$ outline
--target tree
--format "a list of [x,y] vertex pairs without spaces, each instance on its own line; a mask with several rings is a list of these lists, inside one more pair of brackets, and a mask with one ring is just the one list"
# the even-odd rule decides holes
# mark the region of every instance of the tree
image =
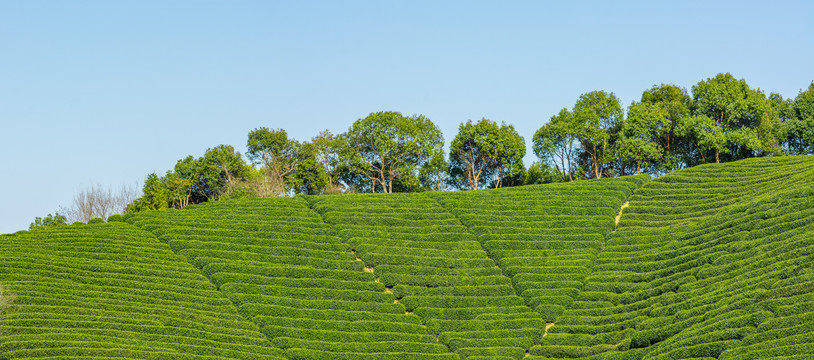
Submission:
[[568,110],[564,108],[556,115],[552,116],[548,122],[535,132],[533,139],[533,150],[536,156],[547,165],[553,166],[555,171],[562,179],[562,181],[574,181],[572,166],[576,152],[579,150],[577,140],[577,133],[578,129],[572,115]]
[[584,157],[588,161],[587,165],[595,178],[602,178],[604,171],[604,164],[612,158],[613,154],[611,147],[611,137],[613,130],[617,128],[623,117],[623,110],[617,97],[612,93],[607,93],[603,91],[594,91],[581,95],[574,107],[572,113],[578,130],[576,135],[580,142]]
[[499,126],[494,122],[484,118],[476,123],[469,121],[460,125],[458,134],[450,146],[450,180],[459,187],[474,190],[489,185],[489,180],[494,187],[501,187],[504,179],[516,176],[524,170],[521,158],[525,155],[525,143],[523,139],[515,130],[513,126],[504,124]]
[[178,161],[174,169],[179,178],[189,180],[188,195],[188,203],[195,204],[218,198],[225,189],[228,184],[238,181],[250,179],[253,173],[250,165],[246,164],[239,152],[235,151],[233,147],[228,145],[219,145],[213,148],[207,149],[204,156],[196,159],[190,156]]
[[340,172],[341,162],[339,156],[339,144],[338,137],[327,130],[323,130],[317,135],[311,138],[310,144],[314,147],[316,160],[320,163],[326,174],[327,178],[327,183],[324,190],[329,193],[337,193],[341,191],[340,182]]
[[706,154],[715,153],[717,163],[720,153],[727,153],[729,150],[727,137],[721,124],[705,115],[701,115],[695,115],[685,118],[682,122],[676,129],[676,135],[683,137],[688,138],[701,158],[701,163],[707,163]]
[[814,82],[812,82],[806,90],[799,93],[795,99],[784,104],[791,107],[791,114],[785,108],[785,141],[788,152],[794,154],[814,154]]
[[251,165],[246,164],[239,152],[235,151],[233,147],[226,145],[219,145],[213,148],[207,149],[204,155],[198,159],[191,156],[178,160],[173,170],[160,177],[155,173],[149,174],[146,179],[142,190],[142,196],[130,202],[125,211],[132,212],[170,208],[183,208],[189,205],[222,198],[245,196],[248,191],[252,196],[255,190],[245,184],[259,176]]
[[66,216],[68,223],[80,222],[85,223],[95,218],[107,219],[110,215],[117,214],[124,214],[128,205],[135,200],[138,196],[136,188],[128,186],[122,186],[118,192],[114,192],[111,186],[106,188],[99,184],[94,184],[86,188],[79,190],[74,196],[71,206],[66,208],[62,207],[60,212]]
[[[155,210],[168,208],[173,200],[171,193],[165,183],[166,178],[160,177],[155,173],[150,173],[147,177],[144,183],[142,191],[142,196],[135,200],[128,206],[126,212],[137,212],[147,210]],[[182,195],[186,199],[188,199],[187,191],[185,190]]]
[[287,190],[285,186],[287,182],[289,175],[293,173],[297,165],[298,157],[298,153],[300,145],[296,140],[288,138],[286,131],[282,129],[272,130],[262,127],[249,132],[247,146],[247,157],[256,164],[262,165],[267,179],[271,185],[272,191],[278,195],[284,194]]
[[688,161],[685,157],[688,151],[686,140],[676,135],[676,129],[684,118],[690,115],[692,99],[684,88],[669,84],[655,85],[650,89],[643,92],[640,103],[657,106],[663,110],[663,117],[657,120],[652,129],[652,139],[661,150],[662,161],[657,166],[657,171],[666,171],[682,167]]
[[449,164],[446,159],[442,150],[439,148],[437,152],[433,155],[431,159],[422,166],[420,170],[420,177],[421,185],[430,190],[437,191],[443,191],[448,179]]
[[289,186],[293,189],[296,194],[303,194],[312,195],[322,193],[325,189],[329,182],[329,178],[322,162],[317,158],[317,149],[313,144],[305,143],[301,147],[298,153],[298,159],[294,170],[288,180]]
[[[771,117],[766,115],[770,105],[761,91],[751,89],[743,79],[736,80],[730,73],[726,73],[701,81],[692,88],[693,96],[693,114],[705,116],[716,123],[715,130],[719,129],[724,134],[726,151],[722,151],[722,147],[714,146],[710,147],[716,163],[721,162],[721,154],[729,154],[727,160],[734,160],[754,156],[759,152],[773,148],[771,144],[777,140],[770,138],[774,131]],[[763,126],[762,139],[758,132],[749,129],[756,129]]]
[[664,159],[663,150],[659,142],[663,135],[661,130],[668,128],[673,132],[672,125],[665,126],[665,122],[669,122],[667,110],[663,107],[652,103],[641,103],[633,102],[629,108],[627,118],[623,120],[618,135],[616,150],[621,160],[622,175],[624,172],[624,162],[631,162],[636,164],[635,174],[640,174],[642,166],[646,166]]
[[356,179],[367,184],[371,192],[380,191],[386,193],[393,192],[393,184],[399,181],[405,182],[410,177],[417,178],[419,169],[429,160],[435,150],[444,143],[440,129],[427,118],[422,115],[406,117],[397,111],[372,113],[363,119],[358,119],[347,132],[340,137],[342,144],[339,154],[342,159],[343,167],[352,174],[344,180]]
[[526,151],[526,146],[523,137],[518,134],[513,125],[502,124],[500,128],[500,141],[494,151],[493,155],[497,165],[497,176],[492,187],[499,188],[505,186],[515,186],[521,184],[521,179],[525,173],[525,167],[522,161]]
[[522,185],[533,185],[567,181],[569,180],[564,178],[560,172],[543,162],[534,162],[525,172],[522,179]]
[[36,217],[34,222],[30,223],[29,230],[42,229],[49,229],[54,228],[59,226],[63,226],[67,225],[67,216],[63,215],[58,212],[53,214],[49,214],[44,218]]

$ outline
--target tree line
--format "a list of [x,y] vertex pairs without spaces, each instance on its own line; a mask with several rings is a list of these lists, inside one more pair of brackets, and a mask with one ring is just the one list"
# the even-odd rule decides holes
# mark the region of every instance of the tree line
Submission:
[[526,167],[522,160],[526,153],[525,139],[511,125],[486,119],[461,123],[448,151],[444,151],[444,138],[438,127],[424,115],[407,116],[395,111],[376,112],[355,121],[345,133],[335,134],[325,130],[304,143],[291,138],[284,129],[257,128],[248,133],[246,159],[230,145],[220,145],[209,149],[200,157],[189,156],[178,161],[173,169],[162,175],[153,173],[147,176],[140,196],[125,207],[124,212],[136,212],[149,209],[177,208],[212,200],[240,197],[268,197],[298,194],[326,194],[356,192],[380,193],[480,189],[640,174],[661,175],[673,170],[705,163],[727,162],[751,157],[814,153],[814,81],[793,99],[774,93],[768,95],[726,72],[696,83],[690,91],[672,84],[655,85],[625,109],[613,92],[597,91],[582,94],[571,108],[563,108],[532,135],[532,149],[538,160]]

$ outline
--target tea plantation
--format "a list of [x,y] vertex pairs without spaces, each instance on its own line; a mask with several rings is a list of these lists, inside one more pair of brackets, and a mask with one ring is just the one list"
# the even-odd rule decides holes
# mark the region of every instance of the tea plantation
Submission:
[[186,209],[142,212],[105,224],[79,225],[0,236],[0,359],[46,358],[243,359],[630,359],[814,359],[814,156],[753,159],[694,167],[653,179],[640,176],[466,192],[300,196],[291,198],[231,200],[191,206]]

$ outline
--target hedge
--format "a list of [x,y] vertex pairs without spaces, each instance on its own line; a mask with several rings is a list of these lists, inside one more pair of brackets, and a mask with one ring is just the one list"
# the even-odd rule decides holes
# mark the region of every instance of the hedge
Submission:
[[315,359],[334,360],[460,360],[460,356],[456,354],[438,354],[416,353],[405,352],[385,353],[364,353],[324,351],[308,349],[302,349],[294,348],[286,351],[286,355],[289,359],[296,360],[311,360]]

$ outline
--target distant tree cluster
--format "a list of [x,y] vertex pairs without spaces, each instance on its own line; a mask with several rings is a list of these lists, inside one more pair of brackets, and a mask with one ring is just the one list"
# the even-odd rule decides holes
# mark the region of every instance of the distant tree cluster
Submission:
[[626,116],[618,99],[611,93],[596,91],[582,95],[571,109],[563,109],[535,133],[533,140],[535,154],[547,164],[553,167],[563,180],[643,173],[658,175],[676,169],[712,162],[727,162],[751,157],[814,153],[814,82],[793,100],[774,93],[767,96],[758,89],[750,88],[743,79],[738,80],[728,73],[701,81],[692,87],[692,96],[686,90],[674,85],[657,85],[643,92],[640,102],[635,101],[628,107]]
[[151,209],[180,208],[207,201],[239,197],[270,197],[300,194],[323,194],[357,192],[380,193],[480,189],[638,174],[660,175],[673,170],[705,163],[727,162],[751,157],[814,153],[814,83],[791,100],[774,93],[767,95],[726,73],[698,82],[690,90],[667,84],[652,86],[626,109],[612,92],[594,91],[581,95],[570,109],[564,108],[536,131],[532,138],[533,152],[540,160],[527,167],[523,164],[526,148],[525,139],[510,125],[485,119],[462,122],[446,153],[442,133],[432,121],[423,115],[406,116],[394,111],[376,112],[355,121],[346,132],[337,135],[325,130],[304,143],[290,138],[285,130],[261,127],[248,132],[246,159],[230,145],[221,145],[208,149],[202,157],[189,156],[178,161],[173,169],[162,175],[148,174],[140,196],[116,196],[98,186],[79,194],[72,208],[33,222],[32,228],[48,227],[67,222],[88,222],[92,217],[106,219],[111,213],[134,212]]
[[48,214],[45,218],[36,217],[34,222],[30,223],[29,230],[42,229],[49,229],[54,228],[60,226],[67,225],[67,217],[58,212],[54,214]]
[[154,173],[148,175],[142,190],[142,196],[128,205],[126,212],[135,212],[146,210],[169,208],[183,208],[189,205],[223,198],[247,196],[262,193],[262,189],[250,188],[261,175],[255,168],[245,162],[241,154],[228,145],[220,145],[213,148],[207,149],[204,155],[198,158],[191,156],[178,160],[173,170],[161,176]]

